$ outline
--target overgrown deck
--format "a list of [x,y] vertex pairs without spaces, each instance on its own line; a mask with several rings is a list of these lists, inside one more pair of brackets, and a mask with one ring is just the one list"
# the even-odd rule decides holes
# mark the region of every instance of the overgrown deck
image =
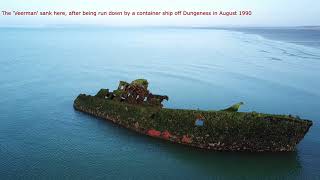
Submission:
[[[294,151],[297,144],[301,141],[312,125],[312,121],[299,119],[300,118],[283,115],[274,115],[251,112],[252,113],[219,111],[203,111],[193,110],[171,109],[162,108],[157,106],[152,106],[132,104],[90,95],[81,94],[74,100],[74,107],[75,109],[113,122],[137,132],[174,142],[202,148],[223,151],[242,151],[261,152],[270,151],[274,152],[283,151]],[[204,122],[203,126],[196,126],[195,121],[199,116],[203,117]]]

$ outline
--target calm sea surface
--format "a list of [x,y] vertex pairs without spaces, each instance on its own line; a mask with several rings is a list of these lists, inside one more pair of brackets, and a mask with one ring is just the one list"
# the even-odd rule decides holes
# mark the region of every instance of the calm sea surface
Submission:
[[[96,28],[1,28],[0,36],[0,179],[78,179],[82,178],[99,179],[107,178],[120,179],[161,179],[165,178],[180,179],[244,178],[253,179],[259,178],[316,179],[320,177],[320,108],[320,48],[266,39],[258,35],[223,30],[203,29],[162,29]],[[119,80],[130,81],[137,78],[149,79],[151,92],[168,95],[171,99],[164,106],[172,108],[221,109],[240,101],[246,102],[241,111],[255,111],[269,113],[298,115],[302,118],[314,120],[314,125],[304,139],[298,146],[296,152],[288,153],[243,153],[209,152],[172,144],[142,136],[102,120],[97,119],[75,111],[72,106],[74,98],[80,93],[94,94],[101,88],[116,88]],[[301,37],[310,35],[306,33],[297,35]],[[320,37],[319,30],[316,37]]]

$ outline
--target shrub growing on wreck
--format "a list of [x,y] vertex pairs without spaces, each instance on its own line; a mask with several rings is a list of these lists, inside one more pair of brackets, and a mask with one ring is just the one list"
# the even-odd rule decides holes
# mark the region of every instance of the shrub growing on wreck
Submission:
[[100,98],[104,98],[108,97],[110,93],[109,94],[109,89],[100,89],[96,95],[95,96]]
[[137,79],[131,82],[133,83],[130,83],[134,85],[138,85],[142,86],[147,89],[148,88],[148,84],[149,84],[147,80],[145,79]]

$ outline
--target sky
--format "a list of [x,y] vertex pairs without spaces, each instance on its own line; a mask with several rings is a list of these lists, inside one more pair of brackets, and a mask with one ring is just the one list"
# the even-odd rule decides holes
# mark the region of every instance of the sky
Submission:
[[[320,0],[0,0],[0,26],[34,26],[68,24],[92,24],[112,26],[198,26],[202,27],[206,26],[300,26],[316,26],[320,25]],[[235,16],[231,17],[217,16],[200,16],[196,17],[190,16],[182,16],[168,17],[162,16],[158,17],[152,16],[127,17],[123,16],[103,16],[97,17],[89,16],[43,17],[3,16],[2,11],[73,11],[71,10],[80,11],[166,11],[232,11],[250,10],[253,14],[250,16]]]

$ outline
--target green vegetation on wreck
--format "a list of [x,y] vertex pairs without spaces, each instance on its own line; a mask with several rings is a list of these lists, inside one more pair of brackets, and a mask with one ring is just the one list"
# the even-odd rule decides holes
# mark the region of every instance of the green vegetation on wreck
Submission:
[[119,84],[118,88],[112,92],[109,92],[109,89],[102,89],[97,93],[96,97],[98,97],[116,101],[125,102],[132,104],[141,105],[145,105],[162,107],[163,105],[162,104],[163,100],[168,100],[168,96],[156,95],[149,92],[148,87],[148,81],[144,79],[138,79],[136,80],[135,80],[130,83],[128,83],[124,81],[120,81]]
[[222,111],[237,112],[238,112],[238,111],[240,107],[240,106],[244,104],[243,102],[239,102],[241,103],[237,103],[233,105],[226,109],[222,110]]
[[[248,113],[240,112],[236,112],[242,103],[230,107],[224,110],[218,111],[185,110],[179,109],[170,109],[162,108],[161,102],[168,96],[152,95],[147,89],[148,84],[146,80],[142,80],[138,82],[133,81],[132,83],[120,82],[118,89],[112,92],[107,89],[101,89],[96,96],[81,94],[77,97],[74,103],[75,109],[112,121],[123,126],[145,134],[151,129],[162,132],[169,132],[171,135],[170,140],[178,143],[182,143],[202,148],[218,150],[237,151],[293,151],[295,147],[307,132],[312,124],[311,121],[284,115],[274,115],[252,112]],[[194,124],[200,116],[204,123],[201,127]],[[191,139],[187,143],[183,142],[184,137]],[[142,95],[144,100],[139,99]],[[131,90],[136,90],[140,93],[135,92]]]

